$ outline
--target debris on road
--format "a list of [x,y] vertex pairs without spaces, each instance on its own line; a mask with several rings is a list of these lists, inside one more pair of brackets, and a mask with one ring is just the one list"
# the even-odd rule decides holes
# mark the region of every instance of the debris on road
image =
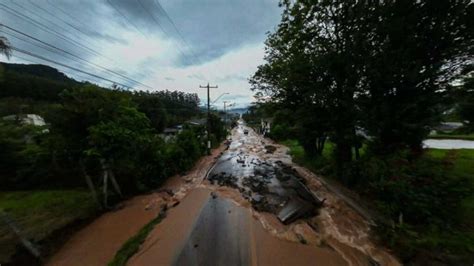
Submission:
[[271,145],[267,145],[263,148],[265,148],[266,152],[267,153],[271,154],[275,152],[276,148],[276,147]]
[[246,141],[235,142],[230,144],[230,147],[217,162],[215,166],[209,175],[208,181],[213,185],[225,186],[238,189],[244,199],[248,200],[256,211],[272,213],[278,216],[283,224],[289,224],[299,219],[313,216],[317,213],[317,209],[322,206],[321,201],[306,188],[304,179],[300,176],[294,168],[282,162],[280,155],[276,153],[277,147],[273,145],[268,145],[264,142],[256,144],[253,140],[253,135],[241,135]]

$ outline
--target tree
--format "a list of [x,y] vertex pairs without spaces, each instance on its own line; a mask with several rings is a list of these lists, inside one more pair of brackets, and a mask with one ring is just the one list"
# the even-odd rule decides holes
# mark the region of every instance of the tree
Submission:
[[461,69],[472,60],[473,50],[472,20],[473,6],[472,1],[464,0],[460,1],[385,1],[371,10],[371,15],[378,23],[372,23],[373,29],[367,37],[366,46],[370,49],[369,57],[363,65],[365,70],[362,76],[366,85],[365,93],[360,95],[361,108],[364,119],[363,127],[374,137],[373,150],[380,154],[386,154],[398,149],[409,148],[414,151],[420,150],[422,141],[428,134],[432,126],[439,122],[442,111],[441,106],[444,96],[452,91],[451,82],[458,77]]
[[462,121],[467,122],[466,126],[467,132],[474,132],[474,74],[470,73],[464,80],[462,87],[460,100],[458,109],[459,115]]
[[[5,37],[1,36],[0,37],[0,54],[3,54],[9,59],[11,55],[11,49],[10,45],[8,41]],[[0,82],[3,82],[4,76],[4,69],[2,65],[0,65]]]
[[300,124],[301,141],[310,155],[317,139],[323,139],[326,134],[336,144],[335,155],[338,175],[342,177],[347,175],[346,171],[353,157],[352,149],[361,146],[355,133],[357,127],[367,130],[374,140],[371,146],[376,153],[391,153],[408,147],[415,151],[420,150],[422,140],[428,134],[430,126],[437,122],[441,109],[440,104],[450,90],[449,84],[457,77],[462,66],[471,61],[473,51],[472,22],[473,5],[469,0],[449,1],[312,1],[308,0],[290,1],[286,0],[281,2],[284,8],[281,22],[274,33],[269,34],[266,44],[265,64],[260,66],[250,81],[260,97],[264,94],[283,108],[295,111],[295,122]]
[[344,176],[344,169],[352,157],[352,147],[355,143],[355,127],[358,116],[354,96],[362,90],[362,85],[360,81],[362,58],[366,47],[360,44],[364,41],[364,33],[371,27],[363,18],[366,13],[367,4],[362,1],[355,3],[350,3],[346,1],[321,1],[317,2],[304,0],[292,3],[288,1],[282,1],[284,9],[281,22],[276,32],[269,35],[266,44],[266,64],[260,66],[251,80],[254,90],[272,97],[272,101],[278,103],[284,108],[295,110],[296,117],[294,118],[300,129],[299,138],[308,154],[320,154],[323,148],[326,137],[330,135],[336,146],[336,153],[339,176]]
[[11,46],[7,38],[0,36],[0,54],[4,54],[7,58],[10,58],[11,54]]

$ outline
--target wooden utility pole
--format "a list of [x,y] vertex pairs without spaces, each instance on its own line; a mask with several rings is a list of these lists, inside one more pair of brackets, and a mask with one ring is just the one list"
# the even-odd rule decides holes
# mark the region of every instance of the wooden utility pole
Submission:
[[207,133],[206,131],[207,139],[207,149],[209,155],[210,153],[211,146],[210,135],[210,88],[218,88],[218,86],[210,86],[208,82],[207,86],[198,86],[201,88],[207,88]]
[[[224,105],[224,115],[225,113],[224,122],[224,126],[227,130],[227,121],[228,119],[226,106],[227,108],[233,106],[234,104],[235,103],[230,103],[230,101],[223,101]],[[229,103],[228,105],[226,104]]]

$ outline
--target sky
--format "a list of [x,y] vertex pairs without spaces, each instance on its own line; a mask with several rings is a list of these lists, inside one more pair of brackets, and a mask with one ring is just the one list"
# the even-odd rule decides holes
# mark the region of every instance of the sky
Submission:
[[[217,85],[218,89],[211,89],[211,102],[220,95],[226,93],[215,102],[217,108],[222,108],[223,101],[234,102],[236,107],[245,107],[254,100],[248,79],[263,62],[265,34],[274,30],[280,20],[281,10],[278,6],[278,0],[0,0],[0,35],[8,38],[12,46],[45,58],[57,62],[112,80],[119,84],[130,86],[137,90],[178,90],[186,92],[197,93],[204,104],[207,96],[206,90],[198,87],[205,84]],[[0,55],[0,61],[15,63],[39,63],[52,66],[78,80],[87,80],[110,88],[111,83],[13,50],[13,56],[10,60]],[[44,43],[29,38],[36,38]]]

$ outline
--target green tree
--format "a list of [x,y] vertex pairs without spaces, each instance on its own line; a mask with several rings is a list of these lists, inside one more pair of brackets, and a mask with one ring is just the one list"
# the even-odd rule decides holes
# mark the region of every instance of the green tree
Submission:
[[360,76],[363,69],[361,65],[363,61],[365,47],[362,43],[370,24],[363,19],[367,12],[368,4],[362,1],[358,2],[338,1],[297,1],[293,3],[289,1],[282,1],[284,8],[281,22],[276,32],[269,35],[266,44],[266,64],[260,66],[251,80],[254,89],[264,94],[271,96],[273,101],[288,109],[295,111],[297,124],[300,129],[299,138],[308,154],[316,155],[321,153],[326,138],[329,134],[336,145],[335,151],[337,159],[339,176],[344,176],[344,170],[352,158],[352,147],[355,143],[355,127],[358,116],[358,112],[355,102],[355,96],[363,90]]
[[474,132],[474,76],[471,72],[464,80],[462,87],[461,98],[459,104],[458,110],[460,118],[467,123],[466,127],[468,132]]
[[4,54],[7,58],[10,58],[11,54],[11,46],[7,38],[0,36],[0,54]]
[[[10,45],[8,41],[5,37],[1,36],[0,37],[0,54],[4,54],[8,59],[11,55],[11,50]],[[4,68],[1,64],[0,66],[0,82],[3,82],[4,76]]]
[[451,82],[458,77],[461,68],[472,60],[473,50],[472,20],[474,6],[470,0],[460,1],[385,1],[377,5],[370,12],[375,19],[372,30],[368,36],[365,45],[370,48],[370,54],[363,66],[365,70],[363,75],[366,85],[366,93],[360,95],[361,108],[364,119],[363,127],[369,130],[369,134],[375,137],[373,143],[374,150],[378,153],[390,153],[397,149],[409,148],[415,151],[420,150],[422,141],[428,134],[432,126],[439,122],[442,111],[441,105],[445,95],[452,90]]

